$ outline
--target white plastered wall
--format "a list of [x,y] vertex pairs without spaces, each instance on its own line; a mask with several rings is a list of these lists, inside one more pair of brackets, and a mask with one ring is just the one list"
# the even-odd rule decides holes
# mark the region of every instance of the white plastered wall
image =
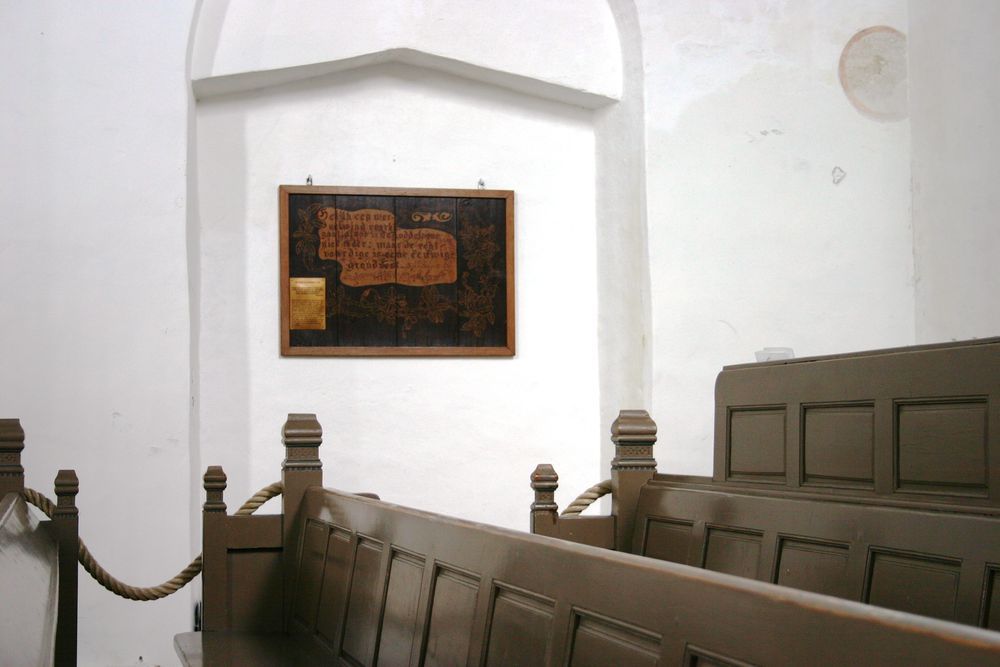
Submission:
[[[224,10],[208,7],[199,22],[192,66],[198,95],[196,156],[198,177],[197,336],[199,374],[198,441],[203,464],[222,463],[230,477],[230,503],[278,476],[283,453],[278,432],[286,412],[316,412],[326,432],[322,455],[327,485],[350,490],[373,490],[396,502],[524,529],[531,497],[527,478],[536,463],[552,460],[561,474],[563,503],[600,476],[599,382],[595,120],[593,107],[613,105],[622,85],[617,32],[612,14],[603,2],[505,5],[502,11],[485,2],[284,4],[232,3]],[[489,188],[515,190],[517,356],[513,359],[297,359],[278,356],[277,185],[302,183],[309,174],[317,184],[474,188],[481,178]]]
[[[26,484],[53,497],[52,482],[59,469],[74,468],[79,476],[80,531],[95,557],[116,576],[135,585],[153,585],[173,576],[196,552],[189,539],[189,330],[185,241],[186,195],[185,177],[188,97],[185,56],[194,3],[187,0],[167,3],[117,2],[110,3],[0,2],[0,230],[0,417],[19,417],[26,432]],[[128,602],[103,590],[81,569],[79,608],[79,665],[173,664],[172,634],[190,628],[192,616],[190,589],[157,603]],[[18,604],[1,593],[0,604]]]
[[555,0],[494,2],[490,0],[369,0],[360,3],[343,0],[223,0],[203,5],[193,51],[192,76],[197,86],[214,94],[249,76],[268,85],[305,67],[322,74],[392,57],[418,57],[423,62],[437,61],[436,67],[462,71],[479,70],[477,77],[491,78],[488,72],[505,77],[510,85],[523,85],[537,92],[545,85],[565,96],[617,98],[621,89],[621,63],[618,53],[618,34],[605,0]]
[[916,341],[930,342],[1000,335],[1000,309],[995,305],[1000,288],[1000,223],[1000,189],[996,184],[996,159],[1000,151],[997,112],[1000,107],[1000,51],[997,47],[997,32],[1000,27],[1000,3],[985,0],[944,3],[928,0],[911,0],[909,27],[910,74],[910,100],[912,133],[914,254],[916,267]]
[[[877,24],[907,30],[906,2],[723,2],[638,0],[646,69],[646,165],[653,323],[653,413],[661,428],[657,456],[662,472],[710,474],[711,467],[714,378],[723,364],[753,361],[753,352],[765,346],[790,346],[801,356],[910,344],[914,340],[908,122],[883,123],[861,115],[848,101],[837,78],[839,53],[855,32]],[[832,172],[837,166],[847,174],[839,184],[833,183]]]

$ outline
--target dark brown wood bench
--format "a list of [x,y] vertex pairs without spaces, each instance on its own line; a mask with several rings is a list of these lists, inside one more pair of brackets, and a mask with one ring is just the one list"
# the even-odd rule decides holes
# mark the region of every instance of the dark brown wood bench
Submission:
[[283,514],[272,516],[228,516],[223,500],[225,477],[221,469],[211,467],[205,478],[207,497],[204,514],[204,631],[179,635],[174,644],[187,665],[645,665],[918,664],[986,664],[1000,660],[1000,634],[882,609],[695,568],[441,516],[323,487],[318,452],[322,432],[312,415],[291,415],[284,429],[285,446]]
[[50,665],[71,666],[76,664],[77,591],[77,512],[74,501],[79,486],[74,471],[60,471],[55,480],[55,488],[59,501],[52,520],[39,520],[29,508],[22,494],[24,487],[24,472],[20,462],[20,454],[24,446],[24,434],[17,419],[0,419],[0,664],[13,667]]
[[[989,546],[997,511],[988,470],[984,489],[964,467],[935,466],[937,478],[923,479],[911,456],[941,458],[921,441],[937,422],[919,410],[944,413],[950,431],[974,443],[968,415],[986,415],[985,461],[995,461],[994,349],[969,345],[926,349],[936,369],[985,368],[939,392],[926,391],[934,372],[910,371],[912,386],[900,394],[891,381],[866,385],[865,397],[824,398],[828,383],[807,375],[826,366],[735,367],[725,373],[777,373],[776,386],[788,383],[785,372],[808,373],[799,380],[810,398],[786,399],[764,379],[738,375],[732,390],[720,379],[724,421],[722,479],[656,476],[652,456],[655,426],[643,413],[625,412],[612,429],[616,443],[614,517],[557,518],[552,497],[557,478],[543,469],[536,474],[533,525],[559,536],[637,551],[626,553],[467,522],[324,488],[318,451],[323,435],[313,415],[291,415],[284,428],[283,511],[280,515],[233,516],[225,508],[225,472],[214,466],[205,474],[203,632],[179,634],[174,642],[183,663],[191,665],[680,664],[684,665],[859,664],[1000,664],[1000,633],[801,590],[810,581],[835,582],[839,560],[852,578],[862,571],[868,598],[934,586],[907,608],[936,616],[953,599],[956,621],[972,619],[969,590],[981,592],[978,625],[994,626],[995,551]],[[24,436],[15,420],[0,422],[0,497],[4,497],[6,555],[38,548],[43,573],[29,592],[3,579],[1,599],[31,599],[42,612],[0,631],[0,665],[20,660],[21,641],[41,637],[27,662],[46,664],[51,624],[52,544],[72,567],[60,567],[54,647],[57,664],[74,664],[58,647],[75,644],[75,621],[63,623],[62,607],[76,607],[76,475],[60,473],[56,487],[59,503],[53,522],[34,522],[20,503],[23,475],[18,457]],[[892,412],[893,482],[886,488],[879,428],[872,427],[872,483],[856,475],[840,483],[837,462],[816,468],[815,425],[831,430],[823,411],[870,406],[874,425],[883,423],[886,404]],[[887,378],[898,370],[883,358],[912,351],[859,355],[862,366],[842,375],[879,370]],[[17,560],[0,558],[0,571],[16,572]],[[797,464],[789,465],[788,441],[798,443]],[[774,428],[774,413],[785,414],[785,430]],[[920,427],[914,444],[911,420],[916,413]],[[769,440],[777,432],[785,441],[782,449]],[[771,453],[754,463],[757,450]],[[796,430],[787,425],[799,413]],[[781,449],[784,465],[772,455]]]
[[619,549],[650,557],[980,627],[1000,628],[1000,489],[1000,339],[726,367],[716,384],[715,464],[712,478],[656,474],[652,453],[656,427],[644,412],[624,412],[612,429],[619,454],[613,465],[613,516],[559,517],[550,499],[556,480],[550,468],[537,469],[534,481],[538,501],[532,512],[533,532]]

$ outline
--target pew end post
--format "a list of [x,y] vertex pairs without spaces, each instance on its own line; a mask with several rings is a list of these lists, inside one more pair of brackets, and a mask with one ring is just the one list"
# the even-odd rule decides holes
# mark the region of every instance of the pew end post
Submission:
[[534,501],[531,506],[531,533],[559,538],[588,545],[624,551],[630,551],[640,488],[656,474],[656,464],[652,452],[656,439],[657,426],[645,410],[621,410],[611,427],[611,437],[615,447],[615,456],[611,464],[612,514],[603,516],[560,515],[554,497],[558,484],[558,475],[551,464],[539,464],[531,474],[531,487],[534,492]]
[[224,583],[228,580],[227,571],[227,548],[225,531],[227,515],[224,494],[227,484],[227,476],[221,466],[209,466],[203,477],[203,487],[207,498],[203,504],[202,523],[202,629],[206,631],[225,629],[228,612],[228,597]]
[[611,425],[611,437],[615,447],[615,456],[611,463],[612,497],[612,515],[615,520],[615,549],[622,551],[631,552],[640,489],[656,474],[656,462],[653,456],[653,448],[656,442],[657,426],[646,410],[621,410],[618,417]]
[[24,441],[25,435],[18,418],[10,418],[8,419],[0,419],[0,498],[11,492],[21,492],[24,487],[24,469],[21,463],[21,453],[24,448]]
[[534,500],[531,506],[531,533],[557,537],[558,533],[556,527],[559,521],[558,506],[553,498],[558,486],[558,475],[551,464],[546,463],[537,465],[531,476],[531,487],[534,493]]
[[79,482],[75,470],[59,470],[54,481],[54,487],[57,501],[52,520],[58,546],[58,620],[55,639],[55,665],[75,665],[77,660],[78,593],[79,519],[79,511],[76,505],[76,497],[79,491]]
[[322,443],[322,428],[315,414],[301,413],[291,413],[282,428],[282,440],[285,448],[286,456],[282,463],[282,551],[284,556],[283,585],[284,589],[282,619],[283,628],[287,631],[291,613],[289,592],[295,584],[297,573],[294,566],[298,561],[299,538],[305,526],[297,525],[307,488],[323,486],[322,465],[319,455],[319,448]]

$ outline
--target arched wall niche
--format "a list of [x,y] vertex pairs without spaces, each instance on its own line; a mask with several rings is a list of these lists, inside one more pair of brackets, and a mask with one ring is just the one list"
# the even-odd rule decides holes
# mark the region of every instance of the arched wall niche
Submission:
[[[566,502],[602,474],[609,406],[626,383],[643,390],[642,368],[602,326],[617,289],[637,282],[617,268],[645,262],[643,204],[610,218],[606,211],[641,189],[641,96],[635,100],[636,76],[628,83],[619,34],[623,2],[503,3],[440,2],[307,3],[204,3],[198,16],[190,63],[195,96],[192,153],[195,204],[191,212],[192,364],[196,381],[192,442],[202,463],[225,463],[234,497],[271,481],[282,457],[277,428],[286,412],[316,411],[327,432],[323,455],[331,487],[377,490],[390,500],[517,528],[527,526],[528,474],[540,460],[557,461]],[[309,173],[317,184],[473,188],[481,177],[488,187],[516,190],[518,355],[513,359],[291,359],[278,356],[277,184],[303,182]],[[623,375],[640,368],[635,383],[608,377],[609,362]],[[612,309],[624,332],[637,328]]]
[[281,0],[221,1],[202,4],[192,48],[191,75],[198,97],[284,82],[391,60],[462,74],[494,84],[526,89],[527,93],[554,97],[573,104],[595,107],[621,98],[622,68],[616,22],[605,0],[592,0],[494,3],[479,0],[369,0],[365,2],[306,0],[291,3]]

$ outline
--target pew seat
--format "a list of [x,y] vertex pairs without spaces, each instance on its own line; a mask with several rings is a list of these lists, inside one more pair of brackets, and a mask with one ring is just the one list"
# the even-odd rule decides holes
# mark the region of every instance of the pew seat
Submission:
[[309,639],[277,632],[231,631],[212,632],[190,632],[177,635],[174,642],[175,648],[182,665],[197,667],[205,665],[251,665],[255,667],[311,667],[332,662],[332,656],[319,645]]

